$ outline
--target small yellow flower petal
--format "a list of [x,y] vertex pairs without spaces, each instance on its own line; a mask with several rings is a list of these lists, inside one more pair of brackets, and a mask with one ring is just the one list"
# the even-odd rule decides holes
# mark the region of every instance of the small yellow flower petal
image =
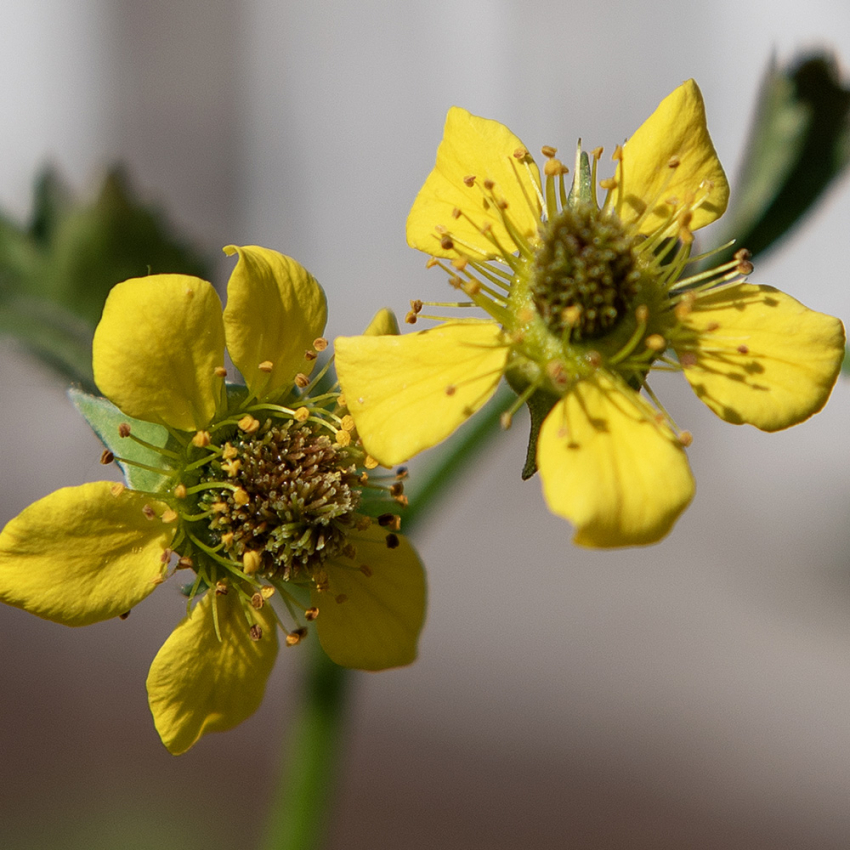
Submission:
[[[655,211],[640,222],[639,232],[649,233],[663,224],[672,209],[666,202],[673,197],[681,204],[692,198],[707,198],[694,212],[689,224],[690,230],[696,230],[713,222],[726,210],[729,194],[728,183],[708,132],[702,95],[696,83],[690,79],[669,94],[622,148],[622,160],[618,165],[616,176],[617,185],[609,199],[625,223],[633,223],[643,214],[649,204],[653,204]],[[621,190],[624,194],[621,204],[617,200]]]
[[[496,121],[475,116],[464,109],[453,107],[448,112],[442,141],[438,148],[436,165],[417,196],[407,221],[407,239],[410,246],[432,255],[456,257],[455,251],[442,248],[436,226],[450,231],[457,250],[475,259],[497,255],[492,242],[483,236],[480,229],[485,223],[492,226],[492,233],[507,251],[513,251],[513,241],[484,185],[485,180],[494,180],[496,197],[507,202],[507,211],[522,235],[530,239],[536,236],[540,218],[539,192],[540,180],[538,168],[529,157],[521,160],[514,155],[523,144],[507,127]],[[454,210],[460,210],[472,219],[453,215]]]
[[161,581],[165,568],[161,558],[173,537],[174,529],[160,522],[151,521],[143,510],[148,506],[160,515],[167,506],[151,500],[148,496],[124,489],[113,494],[114,482],[95,482],[76,487],[61,489],[34,503],[7,524],[0,535],[0,601],[26,610],[40,617],[70,626],[84,626],[123,614],[147,597]]
[[375,315],[365,330],[363,335],[370,336],[395,335],[399,335],[399,327],[397,319],[393,311],[388,308],[381,308]]
[[615,547],[653,543],[665,536],[694,495],[694,484],[685,453],[666,426],[657,424],[650,408],[629,388],[606,373],[597,372],[593,378],[581,381],[554,407],[543,424],[538,445],[538,462],[545,497],[551,511],[567,519],[576,527],[575,543],[591,547]]
[[500,327],[492,321],[447,322],[427,331],[399,336],[337,338],[335,345],[337,371],[349,411],[353,416],[366,451],[384,465],[392,466],[443,440],[492,396],[504,371],[509,349],[502,341]]
[[[254,640],[236,591],[233,587],[227,595],[208,592],[168,638],[153,661],[147,681],[148,697],[156,728],[164,744],[172,754],[178,755],[188,750],[203,734],[231,729],[249,717],[259,707],[278,652],[278,639],[274,615],[270,608],[250,609],[261,630],[258,640]],[[216,635],[216,618],[221,639]],[[217,618],[213,613],[213,604],[217,607]]]
[[324,292],[316,280],[296,261],[275,251],[255,246],[238,247],[230,245],[223,249],[228,256],[238,252],[238,262],[230,278],[224,320],[228,351],[250,390],[258,395],[269,394],[282,388],[290,388],[297,372],[310,373],[313,363],[305,357],[305,351],[312,349],[313,341],[323,333],[327,319],[327,306]]
[[184,275],[153,275],[148,277],[131,279],[117,285],[111,290],[93,340],[93,365],[95,381],[102,392],[127,415],[186,431],[195,431],[207,425],[213,417],[222,381],[215,371],[223,362],[224,340],[220,301],[212,286],[204,280]]
[[687,342],[675,346],[687,378],[698,397],[723,419],[734,424],[748,423],[766,431],[777,431],[801,422],[820,410],[827,401],[838,374],[844,354],[845,336],[842,324],[838,319],[809,309],[791,297],[768,286],[740,284],[698,298],[682,323],[695,334]]
[[[325,565],[330,587],[326,592],[311,591],[311,604],[319,609],[316,626],[322,647],[333,661],[343,666],[369,670],[377,670],[409,664],[416,659],[418,639],[425,617],[426,589],[424,571],[414,549],[404,537],[394,535],[395,548],[388,548],[386,541],[388,532],[376,524],[365,531],[351,535],[349,539],[356,547],[356,559],[343,558]],[[365,564],[366,570],[358,569]]]

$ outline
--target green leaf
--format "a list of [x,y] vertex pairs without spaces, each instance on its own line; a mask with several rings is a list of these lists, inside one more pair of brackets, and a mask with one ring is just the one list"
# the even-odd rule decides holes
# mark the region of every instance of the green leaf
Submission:
[[[129,424],[133,435],[156,447],[167,448],[171,437],[166,427],[125,416],[114,404],[104,398],[92,395],[73,388],[67,393],[75,407],[93,429],[106,448],[113,452],[116,458],[121,458],[168,471],[167,458],[157,451],[141,445],[131,437],[122,438],[117,428],[123,423]],[[128,485],[134,489],[155,492],[162,488],[167,479],[164,475],[117,460],[125,476]]]
[[818,201],[850,161],[850,91],[841,85],[837,64],[831,55],[816,53],[799,56],[790,64],[780,67],[772,60],[761,87],[740,175],[734,187],[731,206],[722,220],[720,244],[734,238],[736,246],[712,260],[712,265],[728,258],[734,250],[745,246],[754,256],[767,251],[792,229]]

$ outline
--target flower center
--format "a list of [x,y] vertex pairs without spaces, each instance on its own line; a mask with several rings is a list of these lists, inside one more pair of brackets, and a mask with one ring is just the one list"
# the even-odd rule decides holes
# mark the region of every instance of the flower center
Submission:
[[532,262],[530,293],[537,310],[549,329],[560,338],[569,332],[575,340],[599,338],[612,330],[629,310],[646,272],[641,264],[633,235],[627,232],[617,217],[588,205],[582,205],[575,208],[566,207],[558,212],[546,226]]
[[268,577],[288,579],[310,578],[326,560],[345,553],[347,535],[354,526],[354,514],[360,500],[355,465],[348,450],[333,441],[314,423],[289,420],[273,423],[269,420],[254,435],[241,434],[225,445],[221,460],[213,461],[202,482],[226,482],[225,486],[205,490],[201,502],[204,508],[213,512],[209,526],[211,541],[247,564],[246,553],[257,552],[256,570]]

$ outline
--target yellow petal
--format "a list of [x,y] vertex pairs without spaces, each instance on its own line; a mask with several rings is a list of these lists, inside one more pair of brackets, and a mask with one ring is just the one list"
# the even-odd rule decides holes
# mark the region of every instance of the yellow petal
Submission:
[[840,370],[845,342],[843,325],[838,319],[809,309],[791,297],[770,287],[740,284],[699,298],[683,324],[694,334],[675,346],[686,376],[698,397],[723,419],[734,424],[748,423],[766,431],[776,431],[801,422],[821,409],[827,400]]
[[187,431],[197,430],[207,425],[213,417],[222,382],[214,370],[224,365],[224,339],[220,300],[210,284],[200,279],[183,275],[153,275],[128,280],[115,286],[108,296],[93,342],[93,364],[95,380],[102,392],[125,413],[133,417]]
[[424,622],[426,599],[426,588],[424,570],[413,547],[403,536],[391,535],[395,548],[387,547],[387,531],[376,524],[368,529],[349,538],[357,550],[355,559],[342,558],[336,563],[325,564],[330,588],[325,592],[311,591],[311,603],[319,609],[316,627],[322,647],[335,664],[359,669],[377,670],[409,664],[416,658],[418,637]]
[[381,308],[375,315],[365,330],[364,335],[368,336],[399,335],[399,327],[397,319],[393,311],[388,308]]
[[504,371],[509,349],[502,343],[500,327],[492,321],[448,322],[423,332],[398,336],[338,337],[335,342],[336,366],[342,389],[366,451],[387,467],[405,461],[417,453],[442,441],[492,396]]
[[605,373],[597,372],[593,378],[581,381],[555,406],[543,424],[538,445],[538,462],[546,500],[551,511],[569,520],[576,528],[575,543],[591,547],[614,547],[654,543],[666,535],[679,515],[693,498],[694,484],[685,453],[668,428],[656,422],[651,409],[629,388]]
[[[166,507],[144,495],[125,489],[116,496],[111,492],[116,484],[109,482],[95,482],[76,487],[61,489],[34,503],[9,522],[0,534],[0,601],[26,610],[40,617],[70,626],[82,626],[108,619],[127,612],[146,597],[161,583],[165,569],[161,556],[173,537],[173,526],[166,526],[158,517]],[[150,519],[142,512],[148,504],[158,516]]]
[[[682,204],[693,198],[706,200],[694,211],[690,226],[691,231],[706,226],[718,218],[726,209],[729,193],[728,183],[708,132],[702,95],[696,83],[690,79],[666,97],[623,147],[623,161],[618,165],[616,177],[618,185],[609,198],[622,219],[629,223],[634,222],[651,204],[655,209],[640,223],[639,232],[648,233],[663,225],[671,211],[667,200],[674,197]],[[669,167],[672,161],[679,162],[675,168]]]
[[250,390],[261,397],[292,386],[296,373],[310,374],[314,363],[305,357],[305,352],[313,348],[313,341],[323,333],[327,319],[327,306],[324,292],[314,277],[292,258],[271,250],[255,246],[238,247],[230,245],[223,250],[230,255],[238,252],[239,258],[228,285],[228,296],[224,319],[228,351]]
[[[441,227],[451,234],[458,251],[475,259],[497,256],[493,243],[481,234],[480,227],[486,223],[492,226],[492,233],[506,250],[513,252],[515,244],[495,206],[487,199],[488,193],[484,186],[484,180],[494,180],[496,197],[507,202],[507,212],[519,232],[528,239],[535,239],[540,221],[539,186],[540,179],[537,167],[527,155],[524,162],[513,155],[524,147],[519,138],[499,122],[474,116],[464,109],[453,107],[448,112],[442,141],[438,147],[436,165],[417,196],[407,221],[408,245],[432,255],[454,257],[456,252],[440,248],[441,235],[434,228]],[[470,218],[453,216],[454,209],[463,211]],[[474,186],[467,186],[463,179],[475,177]]]
[[[203,734],[231,729],[245,720],[259,708],[278,650],[278,640],[275,619],[270,607],[250,611],[261,629],[260,640],[253,640],[249,633],[250,626],[237,597],[236,589],[232,587],[226,596],[208,592],[169,637],[153,661],[147,681],[148,697],[156,728],[164,744],[172,754],[178,755],[188,750]],[[221,640],[216,634],[216,617]]]

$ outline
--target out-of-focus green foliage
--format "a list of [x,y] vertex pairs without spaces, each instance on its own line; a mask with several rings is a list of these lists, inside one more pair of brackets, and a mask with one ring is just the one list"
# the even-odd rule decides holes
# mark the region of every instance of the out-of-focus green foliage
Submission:
[[183,273],[209,278],[209,263],[175,234],[161,213],[136,201],[123,171],[115,167],[107,175],[94,202],[80,202],[74,199],[51,168],[44,171],[36,182],[32,221],[23,226],[0,213],[0,333],[18,337],[31,351],[67,377],[88,390],[94,390],[91,368],[91,339],[110,288],[126,278],[161,272]]
[[722,220],[720,244],[734,238],[737,242],[728,254],[744,246],[755,256],[771,248],[798,223],[842,172],[850,160],[850,90],[841,85],[836,61],[830,54],[800,54],[783,67],[771,60],[761,87],[739,178],[733,186],[732,205]]

